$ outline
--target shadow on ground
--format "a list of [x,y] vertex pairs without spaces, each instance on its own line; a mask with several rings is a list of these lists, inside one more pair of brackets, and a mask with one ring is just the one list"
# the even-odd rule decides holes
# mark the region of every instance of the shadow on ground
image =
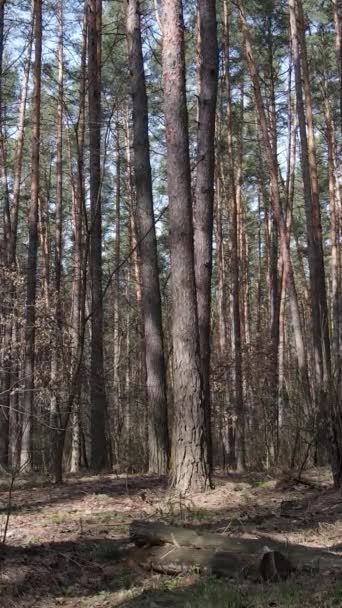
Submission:
[[[23,513],[42,510],[45,506],[62,505],[67,502],[75,501],[91,495],[103,495],[117,498],[130,496],[135,497],[143,490],[165,490],[166,486],[165,480],[159,477],[147,476],[132,476],[125,478],[121,478],[116,479],[111,476],[96,476],[92,477],[87,477],[86,482],[84,479],[70,478],[60,485],[25,482],[14,486],[12,513],[18,512]],[[0,514],[7,510],[8,494],[8,490],[2,484],[0,492]]]
[[330,578],[325,579],[324,584],[319,581],[301,577],[280,583],[248,585],[234,581],[230,582],[211,578],[201,578],[194,584],[184,585],[177,589],[170,585],[158,590],[145,590],[135,597],[120,604],[120,608],[264,608],[268,607],[281,608],[325,608],[340,607],[342,603],[342,586],[340,582]]
[[[157,576],[144,570],[131,560],[126,538],[111,540],[97,539],[84,537],[74,542],[65,542],[38,544],[27,547],[8,547],[1,553],[0,584],[0,607],[29,606],[43,608],[61,605],[71,607],[89,605],[82,603],[89,598],[90,606],[133,608],[256,608],[268,606],[286,607],[323,606],[342,606],[342,584],[335,574],[324,578],[324,582],[316,575],[307,574],[305,580],[299,573],[287,582],[268,585],[251,583],[239,578],[229,580],[203,576],[191,572],[183,577]],[[316,586],[318,593],[340,598],[341,603],[323,604],[305,603],[312,595]],[[310,556],[315,555],[315,550],[310,550]],[[305,556],[308,548],[303,548]]]
[[[129,588],[136,583],[137,574],[127,568],[127,564],[123,558],[127,540],[123,538],[114,540],[81,538],[76,542],[62,542],[31,545],[27,547],[7,547],[2,550],[0,569],[0,607],[7,606],[17,598],[18,603],[26,598],[52,598],[84,597],[96,595],[104,590],[111,592]],[[46,606],[50,605],[46,599]]]
[[[48,608],[60,605],[72,608],[87,605],[81,603],[88,598],[89,606],[121,606],[127,608],[170,608],[174,607],[199,608],[263,608],[269,605],[283,607],[342,606],[342,589],[334,580],[337,575],[341,581],[342,563],[340,533],[342,499],[330,490],[305,489],[302,493],[277,491],[262,487],[263,477],[218,476],[218,485],[230,481],[249,484],[248,492],[238,497],[238,501],[230,501],[231,488],[224,494],[219,508],[191,506],[182,512],[166,512],[163,518],[170,523],[192,527],[201,532],[218,532],[227,536],[251,535],[259,537],[259,542],[266,544],[273,535],[285,542],[290,533],[296,533],[295,542],[302,543],[311,535],[316,535],[316,548],[298,547],[303,561],[320,561],[324,546],[330,545],[338,554],[332,557],[332,567],[323,578],[308,572],[303,583],[297,574],[294,580],[280,585],[264,587],[260,584],[255,588],[245,581],[240,583],[208,579],[190,572],[183,577],[162,576],[147,571],[127,553],[128,539],[122,526],[119,532],[112,516],[120,512],[122,497],[137,497],[146,490],[159,499],[166,494],[165,479],[148,476],[134,476],[116,479],[105,475],[100,477],[72,478],[61,486],[25,483],[14,492],[14,505],[18,514],[27,514],[27,526],[43,517],[45,507],[64,505],[62,529],[51,526],[51,513],[47,519],[48,541],[39,533],[35,544],[17,546],[20,540],[17,532],[15,545],[10,545],[0,550],[0,608],[25,607]],[[97,528],[92,536],[88,529],[79,535],[77,519],[68,518],[75,501],[95,495],[110,497],[109,512],[100,512],[103,535],[115,538],[103,538]],[[329,599],[305,604],[307,597],[304,593],[332,593],[333,603]],[[86,507],[87,517],[96,520],[96,500],[77,506],[80,511]],[[125,524],[138,514],[126,500]],[[0,505],[6,509],[7,491],[0,491]],[[319,536],[324,529],[331,530],[331,538]],[[16,526],[16,517],[9,523],[12,528]],[[287,599],[292,593],[294,601]]]

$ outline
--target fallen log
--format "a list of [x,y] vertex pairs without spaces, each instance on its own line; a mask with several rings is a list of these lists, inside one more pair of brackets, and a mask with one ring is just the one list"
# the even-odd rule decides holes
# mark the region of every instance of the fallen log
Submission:
[[[181,570],[182,564],[190,567],[207,568],[211,572],[218,575],[221,568],[223,576],[234,575],[244,570],[258,573],[266,580],[271,580],[285,578],[295,569],[303,570],[322,571],[332,570],[342,572],[342,558],[330,551],[276,541],[268,537],[252,538],[231,537],[208,532],[200,533],[193,529],[169,525],[159,522],[136,520],[130,524],[130,539],[136,546],[150,548],[145,555],[151,554],[151,548],[159,547],[162,553],[154,552],[154,557],[159,556],[153,563],[155,568],[160,564],[164,567],[167,562],[166,555],[172,555],[170,571],[173,565]],[[162,560],[158,562],[160,556],[163,556]]]
[[129,558],[134,560],[143,569],[169,575],[176,575],[196,572],[199,573],[213,575],[218,577],[235,578],[239,577],[250,578],[255,581],[260,580],[271,581],[284,580],[290,576],[294,569],[287,558],[278,552],[265,551],[260,555],[238,555],[223,551],[216,552],[209,549],[195,549],[187,547],[177,547],[173,545],[165,545],[146,549],[135,549],[130,553]]
[[[256,539],[248,539],[234,538],[213,533],[206,532],[201,534],[192,529],[169,525],[159,522],[135,520],[130,524],[130,540],[138,546],[156,546],[166,544],[170,544],[179,547],[192,547],[198,549],[210,548],[215,549],[224,549],[236,553],[242,553],[260,551],[263,545],[263,543]],[[274,549],[278,548],[276,543],[272,543]]]

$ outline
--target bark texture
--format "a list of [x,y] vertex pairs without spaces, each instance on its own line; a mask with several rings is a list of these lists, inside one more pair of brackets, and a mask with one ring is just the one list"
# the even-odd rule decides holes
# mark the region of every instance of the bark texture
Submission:
[[88,114],[90,158],[90,198],[91,214],[90,237],[90,269],[91,291],[91,377],[90,381],[91,403],[91,465],[96,470],[100,470],[105,465],[106,455],[105,426],[106,398],[104,373],[103,346],[103,313],[102,290],[102,224],[101,201],[101,34],[102,12],[102,0],[88,0]]
[[167,473],[169,448],[168,439],[168,423],[162,321],[157,246],[154,217],[148,129],[148,111],[140,21],[140,8],[138,0],[128,0],[127,13],[127,36],[133,116],[134,175],[136,196],[136,218],[140,257],[140,265],[142,280],[142,295],[144,319],[146,383],[149,413],[149,469],[151,473],[163,474]]
[[173,412],[174,416],[173,437],[173,451],[171,457],[171,475],[174,486],[182,493],[192,490],[205,490],[209,485],[210,478],[206,438],[199,341],[194,263],[191,185],[185,79],[184,32],[182,5],[181,0],[162,0],[162,22],[163,46],[162,50],[163,84],[167,153],[167,171],[170,224],[172,318],[173,366]]
[[40,122],[41,100],[41,64],[42,42],[42,0],[33,0],[34,26],[34,43],[35,55],[33,69],[33,85],[31,121],[32,125],[31,160],[31,200],[29,214],[29,238],[26,277],[25,333],[24,376],[24,392],[22,402],[22,432],[20,465],[22,470],[29,469],[31,464],[31,440],[35,355],[35,337],[37,270],[38,233],[38,209],[40,178]]
[[196,291],[200,342],[201,365],[203,384],[205,421],[210,466],[212,466],[212,450],[210,392],[210,337],[211,303],[212,249],[214,192],[215,138],[215,126],[218,72],[218,56],[216,10],[215,3],[211,0],[198,0],[199,40],[199,86],[196,183],[194,203],[194,240]]
[[[240,248],[239,227],[241,216],[241,207],[240,184],[236,183],[240,178],[236,176],[235,165],[235,157],[233,143],[232,97],[231,92],[229,35],[230,31],[229,14],[229,7],[226,1],[224,6],[225,22],[225,55],[226,59],[225,68],[227,96],[227,139],[228,149],[232,223],[231,229],[232,247],[232,300],[234,333],[234,377],[235,381],[234,408],[234,444],[231,448],[233,466],[239,470],[244,470],[246,466],[245,422],[243,384],[241,327],[241,295],[240,291],[241,279],[240,266],[241,262],[240,255]],[[240,175],[240,166],[238,172]]]

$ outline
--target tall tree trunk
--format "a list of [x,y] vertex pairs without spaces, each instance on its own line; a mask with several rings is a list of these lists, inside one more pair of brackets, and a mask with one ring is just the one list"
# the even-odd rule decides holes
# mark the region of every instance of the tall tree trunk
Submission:
[[241,260],[240,255],[239,222],[239,217],[241,213],[240,204],[240,196],[237,191],[237,181],[235,171],[235,158],[233,146],[233,130],[231,84],[230,73],[230,34],[229,11],[228,3],[226,1],[224,5],[225,13],[225,54],[226,60],[225,71],[226,77],[227,99],[228,122],[227,126],[228,140],[228,160],[229,166],[230,188],[232,200],[232,251],[233,301],[234,343],[235,393],[235,416],[236,420],[235,439],[235,446],[232,445],[236,469],[241,471],[245,469],[246,465],[245,422],[243,388],[242,354],[241,331],[241,319],[240,286],[241,282],[240,269]]
[[38,206],[40,179],[40,123],[41,101],[41,62],[42,40],[42,0],[33,0],[34,26],[34,38],[35,56],[33,70],[32,119],[31,170],[31,201],[29,215],[29,237],[27,263],[26,278],[25,334],[24,373],[24,390],[22,408],[23,412],[22,423],[21,457],[20,462],[22,469],[29,470],[31,463],[31,432],[33,400],[35,359],[35,338],[37,267],[38,233]]
[[[278,404],[279,382],[279,363],[278,356],[280,333],[280,309],[282,280],[279,274],[279,258],[278,231],[276,221],[272,212],[271,241],[271,358],[270,381],[271,386],[270,405],[270,410],[272,442],[272,458],[273,462],[277,460],[278,454],[279,435],[278,430],[278,414],[277,410]],[[270,135],[275,162],[277,165],[278,152],[277,121],[275,79],[274,56],[274,44],[272,32],[273,22],[273,14],[271,13],[267,18],[266,28],[267,32],[268,60],[270,99],[269,117]]]
[[91,420],[91,465],[96,470],[100,470],[105,465],[106,457],[105,425],[106,399],[104,371],[103,336],[102,268],[102,224],[101,201],[101,34],[102,12],[102,0],[88,0],[88,98],[89,108],[88,112],[89,128],[90,168],[90,195],[91,215],[90,238],[90,270],[92,307],[91,314],[91,370],[90,374]]
[[174,427],[172,436],[171,475],[173,485],[182,493],[192,490],[204,490],[209,487],[210,480],[203,400],[194,262],[191,185],[185,79],[184,30],[182,5],[181,0],[162,0],[162,32],[163,36],[162,55],[164,107],[166,130],[168,194],[169,200],[170,226],[173,362],[174,381],[173,386]]
[[62,276],[62,250],[63,242],[62,238],[63,224],[63,115],[64,91],[64,0],[59,0],[58,11],[59,32],[58,37],[58,91],[57,114],[56,147],[56,204],[55,227],[54,291],[53,295],[55,312],[55,334],[52,341],[51,376],[52,394],[50,407],[51,419],[53,431],[53,443],[54,447],[53,460],[53,470],[56,483],[62,483],[62,462],[63,456],[62,437],[65,431],[62,427],[61,405],[60,401],[61,395],[60,368],[60,357],[63,345],[62,338],[63,327],[62,320],[61,282]]
[[12,265],[15,265],[18,219],[21,187],[25,129],[25,124],[27,100],[29,77],[30,73],[33,39],[33,22],[32,22],[28,45],[27,54],[25,61],[23,78],[19,106],[19,115],[15,149],[14,172],[13,190],[11,212],[11,237],[10,260]]
[[[288,81],[288,142],[287,165],[285,192],[286,223],[289,236],[291,231],[295,178],[296,162],[296,144],[297,126],[296,105],[292,98],[292,48],[290,44],[290,61]],[[278,360],[279,375],[278,408],[279,452],[281,451],[282,441],[282,431],[286,415],[285,406],[286,387],[285,378],[286,333],[286,300],[287,284],[288,278],[281,263],[281,284],[280,301],[279,324],[279,337]]]
[[342,55],[341,32],[341,5],[339,0],[332,0],[333,17],[335,33],[335,45],[337,65],[339,82],[340,86],[340,127],[342,133]]
[[6,247],[6,252],[7,262],[9,262],[8,255],[9,247],[11,239],[11,224],[9,198],[9,194],[7,174],[7,163],[5,146],[4,101],[4,81],[3,83],[4,75],[3,65],[4,55],[4,43],[5,39],[4,35],[5,11],[6,0],[0,0],[0,167],[1,189],[1,194],[3,202],[3,219],[4,231],[3,235]]
[[[81,327],[82,289],[82,211],[78,194],[75,188],[72,197],[73,233],[74,239],[73,266],[74,266],[73,275],[72,300],[71,309],[71,329],[72,335],[71,354],[70,377],[73,377],[79,351]],[[75,473],[79,472],[80,458],[80,416],[79,407],[80,389],[76,396],[74,408],[71,417],[71,449],[70,472]]]
[[119,268],[121,253],[121,169],[119,126],[119,116],[116,125],[116,157],[115,161],[116,171],[115,215],[115,230],[114,253],[114,268],[116,268],[113,285],[113,388],[114,402],[110,413],[111,427],[111,434],[113,442],[113,451],[116,461],[118,453],[117,434],[115,431],[115,419],[119,420],[122,401],[120,375],[120,359],[122,323],[121,315],[120,294],[120,279],[121,273]]
[[[315,361],[316,387],[318,391],[330,373],[330,349],[324,264],[322,242],[322,236],[317,174],[316,152],[314,136],[311,97],[306,51],[306,47],[301,0],[289,0],[291,36],[296,85],[297,107],[301,145],[301,156],[304,190],[304,197],[307,227],[308,254],[310,277],[311,311]],[[304,86],[305,98],[303,94],[303,84]]]
[[129,0],[127,14],[127,35],[133,115],[134,174],[136,193],[136,217],[142,275],[146,372],[146,383],[149,413],[149,469],[151,473],[163,474],[167,473],[169,448],[165,366],[164,359],[162,321],[157,244],[155,231],[148,129],[148,110],[140,25],[140,8],[138,0]]
[[212,252],[214,188],[215,140],[215,126],[217,91],[218,75],[218,57],[216,11],[215,3],[211,0],[198,0],[199,38],[199,78],[197,152],[197,161],[196,182],[194,204],[194,244],[196,289],[200,344],[201,366],[203,384],[205,424],[207,437],[209,463],[212,468],[211,408],[210,403],[210,344],[211,298]]
[[278,180],[278,168],[269,134],[269,128],[263,102],[257,69],[252,49],[249,30],[246,19],[242,1],[238,0],[237,4],[239,11],[239,21],[242,34],[245,57],[253,86],[255,101],[259,120],[264,151],[270,177],[271,187],[271,197],[273,214],[278,227],[280,240],[280,253],[282,258],[284,270],[288,276],[289,296],[297,360],[301,378],[306,396],[309,400],[310,396],[306,354],[303,337],[301,320],[294,277],[290,254],[289,242],[286,224],[284,217],[283,212]]
[[51,298],[50,297],[50,260],[51,254],[49,220],[49,210],[48,208],[50,196],[47,197],[40,192],[38,204],[38,233],[39,243],[38,245],[41,251],[41,267],[40,278],[42,299],[44,302],[46,315],[50,313]]
[[[318,405],[324,426],[321,430],[329,453],[335,487],[340,487],[342,480],[342,451],[341,416],[334,402],[338,397],[334,395],[331,372],[331,358],[329,328],[322,235],[318,182],[311,93],[305,35],[303,9],[301,0],[289,0],[291,32],[296,81],[297,105],[302,153],[302,166],[305,196],[305,206],[307,225],[308,252],[310,275],[310,288],[316,389],[318,396]],[[302,85],[304,89],[304,100],[303,96]]]
[[131,141],[131,131],[129,121],[129,111],[127,106],[126,124],[125,133],[126,155],[128,171],[128,194],[129,228],[132,241],[131,245],[132,249],[132,266],[135,289],[135,295],[138,313],[137,329],[139,345],[138,348],[139,355],[138,360],[138,374],[137,383],[140,388],[138,397],[142,403],[147,404],[144,408],[144,420],[140,425],[144,446],[144,469],[148,469],[149,451],[148,439],[149,429],[149,412],[146,385],[146,365],[145,346],[144,323],[144,315],[142,294],[143,290],[142,286],[141,259],[138,246],[138,233],[136,215],[136,202],[135,191],[133,181],[133,171],[131,149],[132,146]]
[[[230,388],[228,362],[227,337],[228,333],[227,308],[225,295],[226,291],[225,246],[223,227],[223,212],[222,189],[220,175],[220,165],[217,170],[216,183],[216,194],[217,210],[215,215],[217,227],[216,242],[216,262],[218,279],[217,294],[218,337],[219,364],[222,371],[223,382],[222,383],[222,396],[220,399],[219,423],[220,449],[222,456],[222,465],[226,467],[229,450],[227,427],[227,414],[230,397]],[[218,161],[219,166],[221,161]]]
[[[126,272],[126,291],[125,295],[126,303],[125,334],[125,365],[123,379],[123,390],[122,392],[124,396],[123,409],[123,426],[126,451],[126,461],[131,462],[132,456],[131,451],[132,425],[131,421],[132,415],[131,397],[132,391],[131,374],[132,376],[132,355],[131,351],[132,347],[132,329],[131,292],[131,273],[132,269],[131,264],[128,264]],[[131,250],[132,235],[129,224],[129,249]]]
[[[7,178],[5,153],[4,134],[3,66],[4,44],[5,0],[0,0],[0,166],[1,188],[1,194],[3,218],[3,242],[4,246],[2,263],[5,262],[4,267],[9,267],[10,261],[11,226]],[[9,320],[5,323],[4,334],[1,338],[0,375],[0,465],[6,467],[8,463],[9,425],[9,401],[11,358],[10,354],[11,338],[11,324]],[[6,299],[0,306],[1,317],[7,318],[11,303]],[[9,276],[3,275],[1,288],[4,294],[9,292]]]
[[78,384],[76,400],[72,414],[71,431],[71,459],[70,470],[74,473],[78,472],[81,458],[81,416],[80,403],[81,389],[79,381],[82,361],[78,361],[83,350],[84,335],[85,331],[84,322],[84,315],[86,291],[87,267],[89,230],[84,240],[84,228],[87,221],[84,192],[84,148],[85,138],[86,72],[87,36],[87,8],[85,4],[81,43],[80,85],[79,90],[79,115],[75,131],[77,158],[77,166],[75,184],[75,190],[73,198],[74,262],[73,284],[72,323],[72,357],[70,374],[71,378],[71,391],[73,381]]
[[332,327],[334,362],[336,371],[339,372],[342,360],[341,329],[342,322],[341,313],[341,254],[340,250],[341,222],[338,195],[339,186],[335,170],[335,138],[334,127],[329,99],[327,91],[325,91],[324,101],[325,117],[326,136],[328,151],[328,169],[329,191],[330,210],[331,258],[330,266],[331,288],[332,312]]

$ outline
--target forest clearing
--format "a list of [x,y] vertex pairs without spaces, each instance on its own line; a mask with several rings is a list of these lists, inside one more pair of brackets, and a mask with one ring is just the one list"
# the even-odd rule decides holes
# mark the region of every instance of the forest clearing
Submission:
[[[222,474],[215,477],[216,489],[208,494],[197,494],[183,500],[168,491],[161,479],[150,476],[91,476],[70,478],[63,486],[57,487],[42,481],[19,480],[14,493],[6,546],[1,549],[0,590],[0,606],[6,608],[102,608],[113,607],[170,608],[174,607],[193,608],[301,608],[314,606],[328,608],[342,605],[342,559],[341,546],[342,524],[342,500],[340,494],[333,490],[327,469],[305,474],[302,482],[260,474]],[[304,547],[308,552],[301,555],[297,571],[290,574],[287,580],[264,581],[260,575],[233,570],[222,577],[197,572],[195,567],[185,568],[181,574],[167,574],[154,571],[149,562],[149,548],[138,548],[130,541],[129,531],[132,520],[165,522],[203,533],[217,533],[222,538],[259,539],[260,547],[276,541]],[[2,523],[5,517],[7,494],[3,489],[0,495]],[[325,562],[324,553],[329,551],[329,559]]]

